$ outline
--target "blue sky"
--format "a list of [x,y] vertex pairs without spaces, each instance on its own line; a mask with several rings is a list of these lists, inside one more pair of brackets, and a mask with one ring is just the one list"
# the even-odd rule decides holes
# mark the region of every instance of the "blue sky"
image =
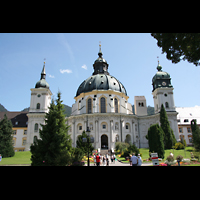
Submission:
[[110,74],[117,78],[126,88],[129,99],[129,103],[134,104],[134,96],[145,96],[147,101],[147,105],[154,106],[152,92],[152,79],[157,71],[157,56],[159,56],[160,63],[164,71],[168,72],[172,79],[171,81],[174,88],[174,98],[176,107],[192,107],[196,105],[200,105],[200,94],[199,90],[200,82],[200,68],[193,65],[186,61],[182,61],[177,64],[173,64],[166,59],[166,55],[161,53],[161,48],[157,47],[156,40],[148,33],[55,33],[0,33],[0,102],[4,107],[10,111],[20,111],[26,107],[30,107],[30,101],[31,93],[30,88],[34,88],[36,83],[40,78],[44,60],[46,57],[46,79],[50,86],[50,89],[55,97],[59,89],[62,93],[62,99],[64,104],[71,106],[75,102],[74,98],[79,85],[93,73],[93,63],[98,57],[99,45],[99,41],[101,41],[103,57],[108,62],[109,66],[108,70]]

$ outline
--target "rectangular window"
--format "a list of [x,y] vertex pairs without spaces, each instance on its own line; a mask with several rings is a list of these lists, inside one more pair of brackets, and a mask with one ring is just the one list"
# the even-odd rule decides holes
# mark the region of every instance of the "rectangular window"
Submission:
[[102,127],[104,129],[106,129],[106,125],[104,123]]
[[191,129],[192,128],[188,127],[187,128],[188,133],[191,133]]
[[13,133],[15,136],[17,132],[15,129]]
[[126,125],[126,129],[129,129],[129,127],[130,126]]
[[188,119],[184,119],[184,122],[189,122],[189,120]]
[[23,145],[27,144],[26,143],[26,139],[23,139]]
[[179,133],[180,133],[184,132],[182,131],[182,127],[179,127]]
[[79,130],[82,130],[82,126],[79,126]]
[[192,140],[192,136],[188,136],[189,142],[192,143],[193,141]]
[[27,130],[24,130],[24,135],[27,135]]

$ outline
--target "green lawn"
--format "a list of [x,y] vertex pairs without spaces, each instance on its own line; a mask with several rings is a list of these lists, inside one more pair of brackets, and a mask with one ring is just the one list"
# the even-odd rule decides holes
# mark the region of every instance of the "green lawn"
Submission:
[[[194,150],[194,148],[192,147],[187,147],[186,146],[185,151],[184,153],[184,149],[178,150],[174,150],[173,152],[173,149],[165,150],[165,156],[163,160],[167,160],[166,159],[170,154],[171,151],[174,155],[175,160],[178,155],[182,155],[184,159],[185,158],[189,158],[189,159],[191,158],[190,153],[191,152],[195,151]],[[149,149],[147,148],[141,148],[140,151],[141,154],[142,152],[142,159],[148,159],[149,157]]]
[[[2,162],[1,160],[0,165],[16,165],[31,164],[31,159],[30,161],[31,155],[30,151],[25,151],[23,152],[15,152],[15,156],[13,157],[6,158],[2,158]],[[169,156],[169,155],[171,151],[174,155],[175,160],[176,158],[176,156],[181,155],[185,158],[191,158],[190,156],[190,152],[191,152],[195,149],[192,147],[186,147],[185,152],[183,151],[185,150],[174,150],[174,154],[173,151],[173,149],[167,150],[165,150],[165,157],[162,161],[162,162],[166,160],[167,156]],[[145,148],[141,148],[140,151],[141,154],[142,152],[142,159],[148,159],[149,157],[149,149]],[[117,155],[117,158],[123,162],[127,162],[128,163],[130,161],[126,161],[125,158],[119,158]],[[185,155],[186,153],[186,157]]]
[[[180,150],[174,150],[173,152],[173,149],[165,150],[165,157],[162,161],[163,163],[170,154],[171,151],[174,155],[175,160],[178,155],[182,155],[184,159],[185,158],[190,158],[188,159],[192,158],[190,156],[190,152],[193,152],[194,150],[194,148],[192,147],[186,147],[185,152],[184,149]],[[147,148],[141,148],[140,151],[141,154],[142,152],[142,159],[148,159],[149,157],[149,149]],[[127,163],[130,161],[126,161],[125,158],[121,157],[123,158],[120,157],[120,159],[117,155],[117,158],[123,162]]]
[[31,155],[30,151],[25,151],[23,152],[15,152],[15,156],[14,157],[2,158],[2,159],[0,163],[0,165],[16,165],[31,164],[31,159],[30,161]]

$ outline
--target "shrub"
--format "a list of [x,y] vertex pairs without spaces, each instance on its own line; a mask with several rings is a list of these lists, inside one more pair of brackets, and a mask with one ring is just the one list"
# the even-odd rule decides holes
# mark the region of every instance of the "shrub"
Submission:
[[183,160],[183,156],[179,155],[176,157],[176,160],[179,160],[181,162]]
[[128,143],[120,142],[116,142],[115,147],[117,152],[119,149],[121,154],[123,150],[124,151],[126,151],[124,150],[130,146]]
[[[126,149],[124,151],[122,155],[122,157],[128,157],[131,155],[129,154],[135,153],[136,157],[140,152],[139,150],[133,143],[132,145],[128,145],[130,146]],[[141,155],[140,155],[141,157],[143,156]]]
[[169,155],[166,160],[165,162],[167,165],[168,166],[172,166],[170,165],[175,164],[174,159],[175,158],[171,155]]
[[181,143],[179,142],[175,144],[174,148],[177,150],[184,149],[184,145]]
[[171,155],[169,155],[166,160],[169,162],[173,162],[174,161],[174,157]]

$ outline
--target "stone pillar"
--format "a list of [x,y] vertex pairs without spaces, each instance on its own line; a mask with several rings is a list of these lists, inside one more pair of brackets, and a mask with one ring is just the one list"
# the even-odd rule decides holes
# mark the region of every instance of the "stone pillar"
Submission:
[[110,148],[109,146],[110,149],[113,148],[113,120],[110,120]]
[[136,143],[135,132],[135,123],[132,119],[132,143],[135,144]]
[[98,126],[98,120],[95,120],[95,135],[96,143],[98,143],[99,139],[98,141],[99,135],[98,131],[99,133]]
[[73,147],[76,147],[76,140],[75,137],[76,139],[75,134],[76,136],[75,132],[76,134],[75,129],[75,120],[72,121],[73,127]]

